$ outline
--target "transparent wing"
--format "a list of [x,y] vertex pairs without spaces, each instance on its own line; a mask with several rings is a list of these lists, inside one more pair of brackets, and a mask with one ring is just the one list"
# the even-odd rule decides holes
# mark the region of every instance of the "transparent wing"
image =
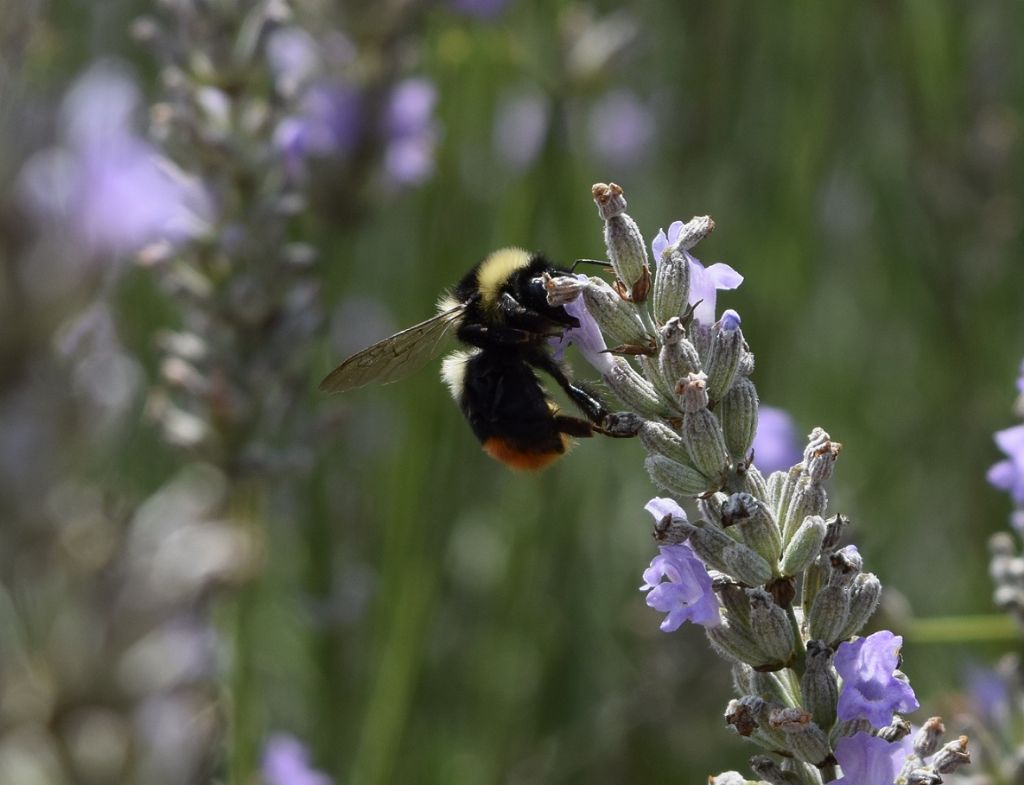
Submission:
[[442,351],[444,344],[442,340],[463,315],[466,305],[461,304],[380,341],[350,357],[330,373],[319,385],[320,390],[326,392],[342,392],[372,383],[387,384],[403,378],[416,371]]

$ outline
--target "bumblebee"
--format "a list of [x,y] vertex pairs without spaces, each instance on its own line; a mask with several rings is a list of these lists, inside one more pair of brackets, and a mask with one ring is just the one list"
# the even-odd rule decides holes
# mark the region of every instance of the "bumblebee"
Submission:
[[[436,316],[397,333],[355,354],[332,371],[320,384],[320,391],[341,392],[371,383],[389,384],[414,372],[442,351],[445,337],[451,334],[467,347],[449,354],[442,362],[441,375],[486,453],[511,468],[530,470],[543,469],[567,451],[570,437],[592,437],[596,432],[612,436],[634,435],[622,429],[617,415],[609,413],[596,397],[570,380],[563,365],[553,357],[548,340],[580,325],[562,306],[549,306],[543,276],[570,273],[553,265],[543,255],[518,248],[506,248],[493,252],[476,265],[439,300]],[[564,414],[543,389],[536,371],[550,375],[586,418]]]

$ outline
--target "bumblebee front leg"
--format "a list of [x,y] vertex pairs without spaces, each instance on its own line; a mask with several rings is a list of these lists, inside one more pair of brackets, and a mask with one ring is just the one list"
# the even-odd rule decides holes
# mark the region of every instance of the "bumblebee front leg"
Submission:
[[585,390],[572,383],[559,363],[546,353],[539,353],[530,357],[530,363],[535,367],[549,374],[588,418],[594,424],[601,425],[609,414],[601,402]]

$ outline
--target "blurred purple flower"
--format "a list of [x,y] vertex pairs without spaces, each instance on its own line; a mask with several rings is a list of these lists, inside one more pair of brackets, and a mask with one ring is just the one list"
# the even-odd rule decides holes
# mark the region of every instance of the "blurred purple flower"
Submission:
[[438,130],[434,117],[434,111],[437,101],[437,88],[427,78],[417,77],[407,79],[397,84],[392,90],[385,113],[383,129],[387,139],[384,160],[386,173],[393,182],[400,185],[414,185],[422,183],[432,175],[434,170],[434,150],[437,142]]
[[997,727],[1006,722],[1009,716],[1011,696],[1006,679],[995,669],[969,664],[966,675],[967,696],[976,715],[989,725]]
[[843,771],[843,777],[830,781],[829,785],[890,785],[894,782],[911,750],[911,742],[909,736],[900,742],[889,742],[861,731],[853,735],[840,738],[835,747],[835,755]]
[[[688,301],[690,305],[700,302],[695,308],[694,317],[700,324],[709,325],[715,323],[716,298],[718,290],[732,290],[738,288],[744,278],[730,266],[723,263],[716,263],[706,267],[689,253],[684,252],[690,264],[690,284]],[[677,242],[684,222],[676,221],[671,224],[667,234],[662,228],[652,242],[652,249],[656,264],[661,258],[662,251]]]
[[276,734],[268,739],[264,748],[262,764],[262,775],[268,785],[333,785],[333,781],[326,775],[311,768],[309,752],[303,744],[292,736],[285,734]]
[[307,31],[297,27],[283,27],[272,32],[267,41],[266,50],[267,61],[277,87],[284,95],[292,95],[319,72],[322,66],[322,58],[316,41]]
[[297,114],[284,119],[277,127],[274,140],[276,147],[284,155],[288,169],[294,173],[298,171],[306,159],[331,156],[345,156],[353,150],[358,141],[362,126],[362,108],[359,92],[349,85],[322,82],[311,86],[302,97]]
[[1017,388],[1020,393],[1024,396],[1024,361],[1022,361],[1020,368],[1020,376],[1017,380]]
[[592,107],[589,114],[588,129],[590,144],[595,154],[609,164],[626,165],[635,164],[648,154],[656,126],[650,110],[631,92],[624,90],[615,90],[607,93]]
[[35,154],[25,164],[19,176],[20,191],[25,204],[40,222],[59,221],[89,252],[110,253],[130,252],[154,240],[179,241],[200,233],[210,218],[211,207],[203,189],[185,176],[134,131],[133,122],[141,98],[133,80],[120,66],[107,62],[94,65],[76,80],[61,106],[61,145]]
[[505,9],[508,4],[508,0],[451,0],[451,8],[458,13],[483,19],[493,19],[500,15]]
[[996,432],[994,439],[998,447],[1009,457],[995,464],[988,470],[987,479],[995,487],[1010,493],[1015,503],[1019,505],[1024,504],[1024,424]]
[[[567,330],[561,337],[552,339],[552,344],[556,358],[560,359],[566,347],[575,344],[588,363],[603,375],[610,371],[614,361],[612,355],[608,353],[605,341],[597,323],[587,309],[583,297],[579,296],[564,306],[565,311],[579,320],[580,327]],[[585,279],[585,274],[578,278]]]
[[549,108],[545,97],[539,92],[524,92],[501,98],[495,116],[493,138],[493,145],[498,154],[506,164],[515,169],[522,169],[530,165],[540,152],[549,124]]
[[886,727],[892,720],[894,712],[909,712],[917,709],[919,704],[909,683],[895,676],[902,639],[889,631],[883,630],[857,640],[840,644],[836,651],[834,665],[843,682],[837,707],[838,717],[843,720],[866,719],[876,728]]
[[785,410],[761,404],[758,410],[758,422],[753,444],[755,464],[761,472],[767,475],[774,471],[787,469],[800,461],[802,454],[797,439],[797,430],[791,417]]
[[[648,606],[667,615],[659,627],[665,632],[675,631],[686,621],[709,627],[717,627],[721,620],[718,601],[712,588],[712,580],[704,565],[687,543],[676,545],[662,546],[643,574],[644,583],[639,589],[648,592],[646,600]],[[658,522],[667,515],[686,519],[686,514],[676,502],[670,498],[656,497],[649,501],[645,508]]]

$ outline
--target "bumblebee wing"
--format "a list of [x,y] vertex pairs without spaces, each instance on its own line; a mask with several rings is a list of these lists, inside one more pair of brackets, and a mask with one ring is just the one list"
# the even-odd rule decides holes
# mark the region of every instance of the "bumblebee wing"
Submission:
[[442,351],[444,337],[463,315],[466,308],[465,304],[460,304],[380,341],[350,357],[330,373],[319,385],[320,390],[326,392],[342,392],[372,383],[387,384],[401,379],[413,373]]

